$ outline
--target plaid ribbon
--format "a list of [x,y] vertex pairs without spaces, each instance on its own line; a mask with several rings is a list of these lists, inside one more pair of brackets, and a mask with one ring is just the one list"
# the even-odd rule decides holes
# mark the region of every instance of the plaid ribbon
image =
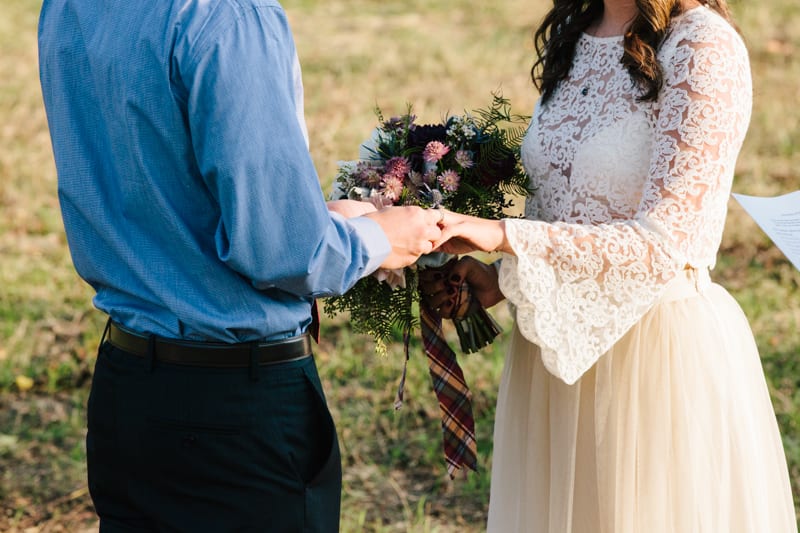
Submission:
[[465,466],[477,472],[477,444],[475,439],[474,422],[471,404],[471,393],[465,381],[463,372],[458,363],[455,352],[450,348],[442,334],[442,319],[421,301],[420,306],[420,319],[423,344],[429,360],[429,368],[442,416],[443,444],[448,473],[452,480],[457,470]]

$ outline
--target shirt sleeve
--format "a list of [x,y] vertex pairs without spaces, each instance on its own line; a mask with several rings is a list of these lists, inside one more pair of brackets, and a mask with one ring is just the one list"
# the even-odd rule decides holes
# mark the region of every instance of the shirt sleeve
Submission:
[[367,218],[349,221],[328,212],[308,148],[302,109],[302,87],[294,43],[284,11],[275,5],[246,7],[226,17],[214,12],[203,34],[177,62],[187,102],[189,129],[198,170],[219,207],[218,222],[214,229],[217,255],[228,266],[250,280],[257,289],[277,288],[299,296],[318,297],[343,293],[361,278],[377,268],[390,251],[389,243],[377,224]]
[[736,159],[749,122],[752,95],[747,52],[734,30],[715,25],[675,38],[673,55],[661,61],[667,66],[666,79],[659,98],[648,177],[637,213],[630,219],[599,225],[542,222],[531,220],[508,220],[506,227],[514,255],[505,256],[500,271],[501,290],[516,307],[517,322],[523,336],[540,346],[546,369],[567,383],[574,383],[658,301],[670,280],[686,266],[709,267],[721,238]]

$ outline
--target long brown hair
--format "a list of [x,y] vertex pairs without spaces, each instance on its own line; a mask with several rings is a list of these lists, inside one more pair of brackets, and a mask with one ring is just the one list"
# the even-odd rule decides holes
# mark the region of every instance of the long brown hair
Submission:
[[[554,4],[535,33],[534,42],[538,57],[530,72],[535,86],[540,90],[543,101],[547,101],[553,93],[559,82],[568,76],[579,37],[592,23],[600,18],[604,9],[603,0],[554,0]],[[626,68],[634,82],[642,91],[640,101],[655,101],[663,84],[663,71],[656,54],[673,18],[683,12],[680,0],[636,0],[637,14],[624,34],[624,50],[621,62]],[[716,11],[735,27],[726,0],[698,0],[703,4]]]

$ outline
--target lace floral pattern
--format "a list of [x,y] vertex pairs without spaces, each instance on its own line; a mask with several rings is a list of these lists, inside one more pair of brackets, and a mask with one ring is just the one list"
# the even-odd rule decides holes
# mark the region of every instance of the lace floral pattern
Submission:
[[526,202],[526,220],[507,220],[506,229],[515,254],[504,258],[500,272],[500,288],[515,308],[519,330],[530,341],[540,345],[546,369],[569,384],[574,382],[658,301],[670,280],[685,268],[713,268],[723,229],[735,164],[750,118],[752,91],[747,51],[735,30],[712,10],[700,6],[676,18],[658,56],[665,70],[665,83],[656,102],[639,102],[631,78],[620,62],[623,39],[582,36],[578,42],[572,71],[545,105],[537,104],[523,147],[523,159],[537,193]]

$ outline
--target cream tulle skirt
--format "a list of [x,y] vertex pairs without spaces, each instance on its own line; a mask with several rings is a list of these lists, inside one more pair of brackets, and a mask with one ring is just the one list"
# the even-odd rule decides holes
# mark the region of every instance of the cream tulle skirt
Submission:
[[747,321],[736,301],[719,285],[707,283],[701,291],[690,275],[672,283],[664,298],[575,384],[570,386],[546,372],[537,346],[525,340],[515,328],[501,384],[496,417],[488,531],[494,533],[796,533],[797,529],[786,461],[757,349]]

